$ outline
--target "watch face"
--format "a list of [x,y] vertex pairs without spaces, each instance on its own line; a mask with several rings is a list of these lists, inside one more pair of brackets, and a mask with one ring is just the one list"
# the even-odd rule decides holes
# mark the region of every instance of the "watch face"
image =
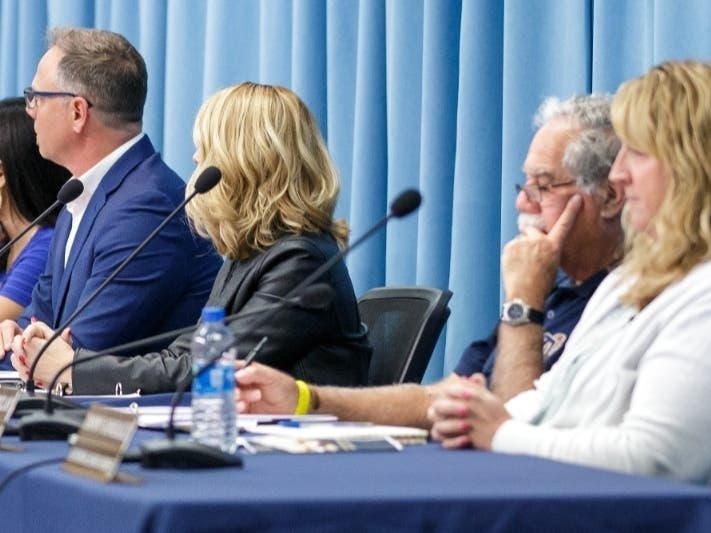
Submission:
[[507,313],[509,318],[515,320],[522,318],[524,315],[524,311],[523,306],[517,303],[513,303],[508,307],[508,311]]

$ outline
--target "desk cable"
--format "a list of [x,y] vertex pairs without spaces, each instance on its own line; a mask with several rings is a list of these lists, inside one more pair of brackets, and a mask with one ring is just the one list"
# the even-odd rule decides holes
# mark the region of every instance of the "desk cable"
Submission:
[[53,458],[45,459],[30,463],[9,472],[0,482],[0,494],[11,481],[27,471],[43,466],[62,462],[67,457],[63,456]]

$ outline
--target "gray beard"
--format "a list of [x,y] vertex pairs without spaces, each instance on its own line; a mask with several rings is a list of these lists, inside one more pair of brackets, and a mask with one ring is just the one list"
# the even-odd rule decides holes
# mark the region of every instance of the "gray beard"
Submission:
[[529,227],[533,227],[538,229],[544,232],[546,232],[544,221],[541,215],[536,214],[520,213],[518,217],[518,227],[520,232],[524,228]]

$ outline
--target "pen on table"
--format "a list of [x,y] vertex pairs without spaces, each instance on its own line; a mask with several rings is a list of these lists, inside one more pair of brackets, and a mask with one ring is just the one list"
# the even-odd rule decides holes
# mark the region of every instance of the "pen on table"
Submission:
[[295,420],[281,420],[276,423],[280,426],[287,427],[292,427],[296,428],[301,427],[301,423],[299,421]]
[[247,367],[255,358],[268,338],[267,336],[264,336],[253,348],[246,356],[243,360],[244,362],[243,368]]

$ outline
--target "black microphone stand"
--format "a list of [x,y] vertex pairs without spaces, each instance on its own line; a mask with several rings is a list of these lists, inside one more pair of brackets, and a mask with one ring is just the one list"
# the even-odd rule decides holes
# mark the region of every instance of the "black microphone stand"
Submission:
[[[141,445],[141,461],[144,467],[159,468],[165,467],[174,468],[217,467],[237,466],[242,464],[241,460],[235,462],[235,454],[230,454],[219,449],[186,439],[175,440],[174,417],[175,410],[190,383],[186,380],[176,391],[171,402],[170,416],[166,430],[166,439],[149,441]],[[342,249],[290,290],[284,298],[290,298],[307,288],[332,268],[335,264],[388,223],[391,219],[404,217],[418,208],[421,202],[421,196],[418,191],[411,189],[401,192],[392,203],[390,211],[364,234],[349,246]],[[193,374],[193,378],[200,375],[220,358],[222,354],[217,354]],[[247,365],[253,359],[261,345],[265,342],[264,337],[248,357]],[[274,317],[281,309],[277,309],[274,313],[270,313],[259,325]]]
[[82,193],[84,188],[82,183],[77,179],[69,179],[59,190],[57,196],[57,200],[40,214],[21,231],[4,245],[0,250],[0,258],[19,240],[28,232],[58,208],[74,200]]
[[[27,392],[31,397],[35,391],[34,374],[38,363],[49,346],[61,335],[63,331],[123,270],[158,234],[196,195],[207,192],[217,184],[221,177],[221,171],[215,167],[207,167],[196,180],[194,189],[139,245],[89,296],[53,334],[45,343],[37,354],[29,370],[26,385]],[[52,413],[47,413],[46,425],[35,419],[32,425],[20,423],[20,435],[23,440],[37,438],[65,438],[67,429],[66,420],[58,420],[59,431],[54,435],[51,430],[52,423],[51,421]],[[32,404],[32,401],[23,403],[22,398],[18,403],[16,410],[23,411],[28,403]],[[29,427],[35,427],[39,433],[28,430]],[[34,413],[39,417],[43,413]],[[48,398],[52,392],[48,391]]]
[[[87,408],[65,399],[58,399],[53,393],[60,377],[63,372],[79,365],[107,356],[136,349],[143,346],[176,338],[180,335],[193,332],[200,324],[190,326],[119,345],[75,359],[64,365],[56,372],[48,386],[46,396],[42,397],[36,396],[31,398],[33,405],[44,408],[44,412],[29,414],[23,417],[15,430],[23,440],[60,439],[78,431]],[[253,315],[260,314],[267,310],[289,306],[295,306],[307,309],[323,309],[332,299],[333,290],[327,284],[315,284],[298,299],[285,300],[257,309],[249,310],[228,315],[225,319],[227,323]],[[54,407],[61,407],[62,413],[54,413]],[[72,408],[71,414],[65,411]]]
[[[82,193],[84,189],[83,183],[77,179],[71,178],[61,187],[57,194],[57,200],[31,222],[19,233],[4,245],[0,250],[0,258],[11,248],[11,246],[58,208],[65,205],[79,197]],[[77,407],[73,402],[61,401],[58,406],[65,409],[73,409]],[[36,403],[29,408],[27,404],[21,404],[21,409],[37,409],[42,404]],[[13,428],[9,427],[7,433],[11,432]]]
[[28,393],[33,394],[35,389],[34,378],[34,373],[38,363],[44,353],[47,349],[62,333],[73,321],[124,269],[159,233],[196,195],[207,191],[216,185],[221,176],[219,169],[215,167],[209,167],[197,178],[199,182],[203,176],[213,180],[213,176],[207,173],[213,168],[217,172],[217,178],[207,187],[200,187],[196,186],[192,193],[187,196],[142,242],[131,254],[125,258],[122,262],[93,292],[69,317],[65,322],[58,327],[54,333],[41,348],[30,367],[26,384],[26,389]]

